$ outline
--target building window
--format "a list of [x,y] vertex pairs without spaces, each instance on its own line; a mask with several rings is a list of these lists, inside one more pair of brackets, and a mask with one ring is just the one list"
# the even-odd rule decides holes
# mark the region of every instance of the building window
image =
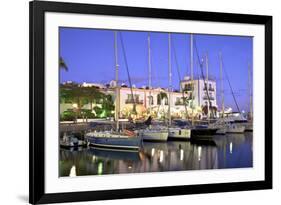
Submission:
[[163,92],[160,92],[157,96],[157,105],[161,105],[163,100],[164,100],[164,104],[167,105],[168,105],[168,98],[167,93]]
[[131,103],[139,104],[143,104],[143,100],[140,100],[140,96],[137,94],[133,96],[132,94],[127,94],[127,98],[125,102],[127,104],[133,104]]
[[191,83],[187,83],[189,84],[185,84],[184,87],[184,91],[192,91],[193,86],[192,85]]
[[165,98],[165,102],[164,100],[166,106],[167,104],[168,106],[168,98]]
[[148,96],[149,105],[154,105],[154,100],[153,96]]

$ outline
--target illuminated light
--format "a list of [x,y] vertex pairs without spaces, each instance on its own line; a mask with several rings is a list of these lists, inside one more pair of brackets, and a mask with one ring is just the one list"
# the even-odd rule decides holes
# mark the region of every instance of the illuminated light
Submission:
[[128,166],[128,169],[132,169],[132,166]]
[[75,104],[72,104],[73,109],[74,108],[78,108],[78,107],[77,103],[73,103]]
[[201,151],[202,147],[200,145],[198,148],[198,161],[202,160],[201,159]]
[[92,161],[95,162],[96,158],[95,154],[94,156],[93,154]]
[[184,157],[184,150],[182,148],[180,151],[180,160],[182,161]]
[[159,160],[161,164],[163,161],[163,156],[164,158],[163,154],[163,150],[161,150],[160,153],[160,157]]
[[155,148],[152,148],[151,153],[152,158],[153,157],[155,153]]
[[230,145],[230,154],[232,154],[233,146],[232,142],[231,141],[229,147]]
[[70,172],[69,176],[72,177],[76,177],[77,176],[76,173],[76,169],[75,165],[73,165],[70,170]]
[[106,110],[102,110],[102,114],[101,112],[100,116],[102,118],[106,117]]
[[103,166],[102,162],[99,162],[98,167],[98,175],[101,175],[103,172]]

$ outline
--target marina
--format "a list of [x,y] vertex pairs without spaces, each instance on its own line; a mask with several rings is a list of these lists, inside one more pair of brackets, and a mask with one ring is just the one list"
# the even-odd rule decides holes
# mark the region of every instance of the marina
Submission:
[[60,149],[60,177],[64,177],[69,176],[74,166],[76,171],[74,176],[97,175],[111,174],[134,173],[156,172],[171,171],[201,170],[212,169],[239,168],[248,168],[253,166],[252,156],[253,158],[252,148],[253,144],[252,137],[252,132],[246,132],[242,134],[234,134],[218,135],[214,136],[213,143],[200,143],[189,141],[171,141],[154,143],[152,142],[144,142],[138,151],[125,150],[107,149],[97,147],[93,147],[74,149]]
[[[84,78],[80,78],[72,74],[72,78],[78,79],[78,83],[71,80],[66,81],[60,80],[60,176],[74,176],[133,173],[214,169],[235,168],[245,168],[253,166],[252,148],[253,144],[252,68],[251,63],[240,59],[239,70],[245,74],[238,77],[244,79],[244,87],[234,80],[228,69],[235,61],[229,61],[230,54],[224,54],[220,49],[230,42],[231,46],[235,47],[233,43],[227,39],[232,37],[219,37],[196,34],[181,34],[146,32],[103,31],[109,36],[104,42],[110,42],[110,46],[106,47],[105,51],[111,55],[112,60],[106,75],[106,82],[100,83],[104,75],[93,76],[96,70],[87,71],[91,78],[95,78],[97,82],[85,82]],[[142,48],[145,52],[140,55],[133,54],[137,49],[129,50],[132,45],[128,43],[129,35],[142,36]],[[213,46],[213,52],[202,52],[202,43],[206,37],[211,41],[215,37],[214,45],[219,38],[224,39],[219,49]],[[165,52],[165,57],[161,57],[162,61],[158,62],[162,68],[155,66],[155,58],[160,58],[152,51],[156,48],[154,43],[164,38],[160,46]],[[60,56],[60,65],[62,76],[68,76],[68,66]],[[185,42],[176,48],[175,37],[182,38]],[[146,66],[145,72],[136,74],[138,65]],[[179,54],[178,49],[183,52],[183,48],[189,51],[185,55]],[[251,45],[251,38],[244,41]],[[189,69],[183,71],[182,64]],[[160,84],[155,81],[164,79]],[[108,59],[98,65],[102,66]],[[92,31],[98,34],[100,31]],[[157,75],[162,76],[158,80]],[[135,61],[140,64],[131,63]],[[97,37],[101,38],[100,33]],[[142,87],[139,82],[143,83]]]

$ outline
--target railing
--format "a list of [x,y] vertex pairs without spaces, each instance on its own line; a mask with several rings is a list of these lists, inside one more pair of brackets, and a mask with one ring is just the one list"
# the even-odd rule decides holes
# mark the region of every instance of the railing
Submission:
[[189,87],[185,87],[184,86],[183,91],[190,91],[195,90],[190,86]]
[[[208,96],[203,96],[204,101],[205,100],[208,100]],[[214,97],[213,96],[209,96],[210,100],[214,100]]]
[[176,107],[178,105],[184,105],[184,102],[180,101],[176,101],[175,103]]
[[[216,90],[212,87],[210,87],[209,86],[208,91],[214,91]],[[205,91],[208,89],[205,87],[202,89]]]
[[127,104],[134,104],[132,103],[139,104],[143,104],[143,100],[137,100],[133,101],[132,99],[126,99],[125,102]]

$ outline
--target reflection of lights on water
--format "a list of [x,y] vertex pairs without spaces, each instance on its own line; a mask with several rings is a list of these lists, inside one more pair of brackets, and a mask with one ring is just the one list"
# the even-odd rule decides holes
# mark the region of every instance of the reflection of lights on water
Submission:
[[155,152],[155,148],[152,148],[151,153],[152,158],[153,157]]
[[96,158],[95,154],[94,156],[93,154],[92,161],[95,162]]
[[229,147],[230,145],[230,154],[232,154],[233,146],[232,142],[231,141]]
[[73,165],[70,170],[70,172],[69,176],[71,177],[75,177],[76,175],[76,169],[75,165]]
[[163,150],[160,151],[160,156],[159,161],[162,162],[163,162]]
[[180,151],[180,160],[182,161],[184,157],[184,150],[182,148]]
[[101,175],[103,171],[103,166],[102,162],[99,162],[98,165],[98,175]]
[[201,149],[202,149],[200,145],[198,148],[198,161],[202,160],[201,159]]

